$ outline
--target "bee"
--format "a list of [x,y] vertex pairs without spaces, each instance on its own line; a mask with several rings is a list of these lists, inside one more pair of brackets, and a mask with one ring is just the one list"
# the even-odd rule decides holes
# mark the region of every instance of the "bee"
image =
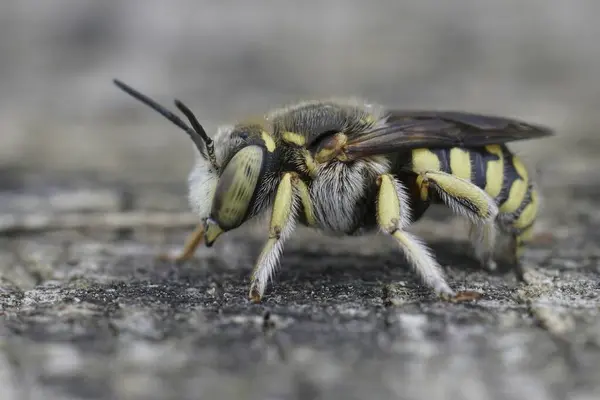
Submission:
[[156,111],[188,133],[196,147],[196,160],[188,178],[190,206],[199,218],[199,225],[188,238],[183,250],[174,260],[180,262],[191,258],[202,241],[209,247],[224,233],[239,227],[247,221],[270,212],[268,236],[251,275],[249,299],[260,302],[280,260],[284,243],[298,223],[332,235],[358,235],[379,231],[393,239],[425,286],[444,299],[456,298],[457,294],[449,285],[438,262],[422,239],[406,231],[409,226],[421,218],[431,204],[442,204],[471,223],[469,236],[475,256],[484,267],[494,269],[498,234],[508,238],[510,244],[507,259],[516,272],[520,270],[523,250],[531,238],[539,204],[539,193],[526,167],[507,147],[507,142],[551,136],[555,133],[549,128],[503,117],[451,111],[405,111],[391,109],[356,98],[307,101],[273,110],[258,118],[219,127],[213,137],[209,136],[190,109],[177,99],[174,104],[189,120],[191,127],[167,109],[119,80],[113,80],[119,88]]

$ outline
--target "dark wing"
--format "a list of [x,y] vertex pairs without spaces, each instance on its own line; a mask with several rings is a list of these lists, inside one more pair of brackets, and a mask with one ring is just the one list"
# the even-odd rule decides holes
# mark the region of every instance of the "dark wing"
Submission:
[[350,158],[357,158],[406,150],[425,147],[433,148],[438,147],[473,147],[494,144],[501,144],[506,142],[551,136],[555,133],[549,128],[507,118],[462,112],[444,111],[402,111],[394,110],[388,112],[387,123],[382,127],[350,137],[345,147],[345,153]]

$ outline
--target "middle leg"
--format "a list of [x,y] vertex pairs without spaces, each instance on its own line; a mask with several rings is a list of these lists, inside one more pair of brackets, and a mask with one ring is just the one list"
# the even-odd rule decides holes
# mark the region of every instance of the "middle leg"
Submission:
[[441,268],[427,247],[418,238],[403,230],[410,224],[410,211],[406,194],[404,190],[391,174],[380,175],[377,181],[379,188],[377,199],[377,222],[382,231],[392,236],[401,247],[407,260],[415,270],[425,284],[439,295],[446,298],[454,297],[455,294],[446,281]]

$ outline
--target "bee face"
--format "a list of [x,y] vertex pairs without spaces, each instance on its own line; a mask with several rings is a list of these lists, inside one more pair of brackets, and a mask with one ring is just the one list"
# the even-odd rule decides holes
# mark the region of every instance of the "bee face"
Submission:
[[[176,99],[175,104],[191,123],[191,128],[173,113],[150,98],[118,80],[113,81],[119,88],[156,111],[186,132],[195,144],[196,150],[196,162],[188,177],[189,189],[189,204],[206,226],[206,243],[209,247],[220,234],[238,227],[249,218],[257,213],[256,201],[264,206],[265,193],[268,192],[270,179],[265,176],[266,167],[273,159],[276,144],[268,131],[270,125],[265,117],[231,126],[224,126],[218,129],[214,139],[209,137],[190,109]],[[259,196],[259,192],[262,187],[264,196]]]
[[215,138],[216,145],[215,152],[219,167],[218,171],[213,171],[206,161],[199,157],[196,165],[190,174],[190,202],[201,219],[206,221],[206,243],[209,247],[220,234],[238,227],[255,214],[255,205],[258,198],[260,189],[264,186],[266,166],[272,161],[275,148],[275,144],[267,131],[266,124],[256,123],[245,123],[223,127],[219,129]]

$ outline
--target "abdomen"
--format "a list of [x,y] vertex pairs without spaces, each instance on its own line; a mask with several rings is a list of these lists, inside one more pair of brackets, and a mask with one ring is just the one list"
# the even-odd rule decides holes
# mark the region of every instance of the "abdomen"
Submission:
[[538,194],[526,168],[519,158],[515,155],[504,145],[489,145],[484,147],[470,148],[416,149],[412,151],[411,157],[412,169],[416,171],[434,170],[447,173],[469,181],[489,194],[495,201],[499,208],[498,222],[501,228],[516,234],[528,229],[532,226],[537,213],[538,201]]

